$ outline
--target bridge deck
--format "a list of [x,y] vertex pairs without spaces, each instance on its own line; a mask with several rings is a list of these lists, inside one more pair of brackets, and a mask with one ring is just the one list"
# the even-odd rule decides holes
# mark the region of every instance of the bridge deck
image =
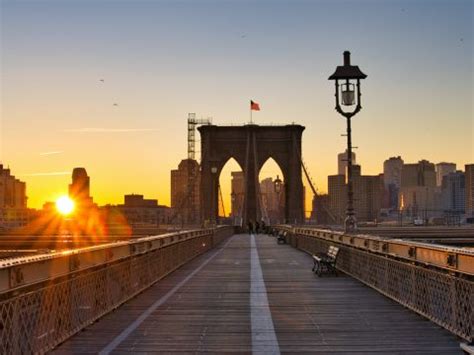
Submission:
[[311,273],[312,261],[310,256],[286,245],[277,245],[275,239],[262,235],[256,236],[254,245],[249,235],[235,235],[223,247],[198,257],[149,289],[58,347],[55,353],[96,353],[100,351],[117,353],[124,352],[232,352],[311,352],[325,354],[332,352],[362,353],[411,353],[456,354],[460,352],[458,339],[446,331],[353,279],[344,275],[317,278]]

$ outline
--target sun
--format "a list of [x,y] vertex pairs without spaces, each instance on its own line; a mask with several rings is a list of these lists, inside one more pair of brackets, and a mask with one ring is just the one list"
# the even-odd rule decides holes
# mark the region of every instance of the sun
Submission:
[[67,196],[60,196],[56,201],[56,207],[57,211],[63,215],[69,215],[74,209],[74,201]]

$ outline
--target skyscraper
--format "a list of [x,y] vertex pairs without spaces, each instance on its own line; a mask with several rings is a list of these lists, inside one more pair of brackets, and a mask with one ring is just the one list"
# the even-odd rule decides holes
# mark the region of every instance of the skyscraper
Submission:
[[474,164],[466,164],[465,167],[465,212],[467,216],[474,216]]
[[185,159],[180,162],[177,169],[171,171],[171,206],[178,214],[182,223],[194,224],[200,222],[200,197],[199,193],[200,189],[200,177],[199,164],[196,160],[190,159]]
[[73,169],[72,178],[72,182],[69,186],[69,197],[75,202],[76,208],[80,209],[90,207],[93,205],[93,200],[90,194],[90,179],[85,168],[79,167]]
[[339,223],[343,223],[345,219],[345,215],[347,207],[347,186],[345,182],[345,176],[341,174],[336,175],[328,176],[328,186],[329,204],[329,208],[335,219]]
[[444,176],[443,175],[442,188],[442,202],[443,210],[447,212],[452,212],[462,214],[465,210],[465,176],[464,172],[460,171],[454,171],[456,172],[451,172]]
[[[338,154],[338,175],[344,175],[345,177],[346,173],[348,164],[347,159],[347,150],[343,153]],[[355,165],[356,163],[356,155],[353,151],[352,153],[352,164]]]
[[11,173],[10,169],[5,169],[1,163],[0,165],[0,229],[11,229],[25,226],[29,220],[29,213],[27,208],[26,185],[25,183],[15,178]]
[[[284,223],[284,212],[283,210],[285,198],[285,190],[284,185],[281,181],[278,175],[275,181],[271,177],[263,179],[260,183],[260,189],[262,208],[264,214],[264,218],[268,217],[269,220],[266,220],[266,222],[271,223]],[[278,180],[280,184],[279,189],[276,188],[275,183]]]
[[442,162],[437,164],[436,165],[436,182],[438,187],[441,187],[443,182],[443,177],[447,175],[452,172],[456,172],[456,164],[454,163],[450,163]]
[[421,217],[428,219],[429,217],[438,215],[442,213],[440,188],[436,186],[436,178],[435,165],[426,160],[422,160],[417,163],[411,164],[404,164],[402,170],[402,175],[399,202],[400,209],[407,211],[407,214],[413,217]]
[[385,191],[385,196],[387,196],[385,203],[384,202],[385,207],[389,208],[396,209],[398,205],[398,196],[401,185],[401,179],[403,164],[403,159],[399,156],[395,157],[391,157],[384,161],[384,171],[383,176]]

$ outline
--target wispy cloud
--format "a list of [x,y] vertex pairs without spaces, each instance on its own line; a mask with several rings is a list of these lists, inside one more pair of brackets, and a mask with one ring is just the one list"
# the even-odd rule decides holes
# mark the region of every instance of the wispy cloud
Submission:
[[158,131],[158,129],[154,128],[78,128],[76,129],[67,129],[63,131],[68,132],[89,133],[119,133],[140,132],[147,132]]
[[72,173],[69,171],[58,171],[56,172],[43,172],[33,173],[17,174],[20,176],[56,176],[69,175]]
[[39,155],[42,156],[46,156],[60,154],[64,152],[62,151],[49,151],[45,152],[40,152]]

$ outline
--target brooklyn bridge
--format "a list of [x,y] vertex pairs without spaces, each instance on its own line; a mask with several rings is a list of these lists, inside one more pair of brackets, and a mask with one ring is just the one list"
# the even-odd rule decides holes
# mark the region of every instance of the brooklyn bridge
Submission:
[[[112,238],[102,243],[61,251],[38,252],[28,256],[6,257],[0,263],[0,353],[7,354],[54,352],[58,354],[146,352],[221,353],[233,352],[262,354],[297,353],[405,353],[442,354],[471,353],[474,334],[474,254],[472,250],[433,244],[374,233],[344,232],[304,225],[301,142],[304,127],[295,124],[286,126],[260,126],[252,124],[237,127],[200,126],[202,156],[200,186],[201,194],[200,225],[160,235],[135,237],[128,239]],[[259,233],[246,228],[248,222],[261,220],[263,216],[257,185],[258,171],[271,156],[281,168],[285,184],[285,224],[265,226]],[[218,177],[224,165],[232,157],[241,165],[245,178],[245,197],[241,223],[237,225],[218,225]]]

